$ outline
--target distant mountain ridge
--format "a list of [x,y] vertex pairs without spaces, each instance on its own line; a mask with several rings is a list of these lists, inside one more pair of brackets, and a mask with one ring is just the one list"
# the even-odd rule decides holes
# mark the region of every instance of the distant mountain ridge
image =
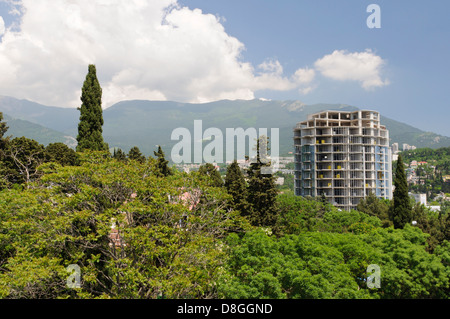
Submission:
[[69,135],[60,132],[29,121],[19,119],[15,119],[4,113],[4,121],[7,122],[8,130],[5,135],[15,137],[20,137],[24,136],[33,139],[46,146],[47,145],[52,143],[61,142],[74,149],[76,148],[77,142],[75,138]]
[[76,132],[79,116],[79,110],[72,108],[64,108],[51,106],[47,106],[26,100],[21,100],[10,97],[0,96],[0,111],[15,119],[25,120],[51,129],[57,131],[71,135]]
[[[110,147],[119,147],[126,152],[133,146],[138,146],[146,156],[152,155],[157,145],[161,145],[169,158],[172,147],[179,141],[171,141],[171,134],[174,129],[181,127],[186,128],[193,132],[194,120],[202,120],[203,131],[211,127],[219,128],[223,132],[228,128],[279,128],[280,134],[280,154],[285,154],[293,150],[293,128],[297,123],[306,119],[308,114],[314,113],[324,110],[344,110],[349,111],[358,110],[357,107],[341,104],[322,104],[306,105],[299,101],[265,101],[256,99],[254,100],[225,100],[201,104],[195,104],[166,101],[156,101],[134,100],[119,102],[103,111],[104,124],[103,129],[103,137]],[[79,110],[47,106],[30,101],[0,96],[0,111],[8,116],[8,125],[10,129],[7,134],[32,138],[44,144],[51,140],[53,142],[57,140],[64,143],[72,143],[77,134],[77,129],[79,118]],[[381,116],[381,123],[390,130],[391,143],[396,142],[401,146],[404,142],[419,148],[424,147],[437,148],[450,146],[450,137],[444,136],[429,132],[425,132],[412,126]]]

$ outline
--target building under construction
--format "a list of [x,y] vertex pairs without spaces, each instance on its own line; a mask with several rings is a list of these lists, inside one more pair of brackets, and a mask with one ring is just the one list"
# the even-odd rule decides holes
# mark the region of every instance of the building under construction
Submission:
[[325,111],[310,115],[306,121],[298,123],[294,129],[295,161],[295,194],[299,196],[325,196],[329,202],[344,210],[350,210],[355,208],[359,201],[372,192],[379,198],[392,199],[392,164],[391,150],[389,146],[389,132],[380,122],[380,116],[378,112],[366,110],[359,111]]

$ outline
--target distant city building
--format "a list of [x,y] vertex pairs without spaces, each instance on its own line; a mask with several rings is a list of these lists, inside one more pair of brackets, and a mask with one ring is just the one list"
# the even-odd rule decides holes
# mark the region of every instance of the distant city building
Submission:
[[278,177],[275,182],[276,185],[284,185],[284,181],[285,181],[284,177]]
[[408,144],[404,143],[403,146],[403,151],[411,150],[415,150],[416,148],[416,146],[412,146]]
[[[278,157],[278,161],[280,164],[284,164],[293,163],[294,161],[294,157],[292,156],[288,157]],[[277,159],[276,157],[273,159]]]
[[392,152],[393,154],[397,154],[399,151],[399,144],[397,143],[392,143],[391,149],[392,147]]
[[294,170],[292,169],[278,169],[277,171],[284,174],[294,174]]
[[380,116],[378,112],[365,110],[352,112],[340,111],[326,111],[309,115],[307,120],[299,123],[294,129],[295,163],[295,195],[300,196],[318,196],[325,195],[329,202],[342,209],[347,210],[354,209],[360,201],[372,192],[379,198],[392,199],[392,157],[389,145],[389,133],[385,126],[380,124]]
[[426,206],[427,204],[427,198],[426,194],[416,194],[410,193],[409,192],[410,196],[414,197],[414,198],[416,202],[417,203],[418,203],[422,204]]

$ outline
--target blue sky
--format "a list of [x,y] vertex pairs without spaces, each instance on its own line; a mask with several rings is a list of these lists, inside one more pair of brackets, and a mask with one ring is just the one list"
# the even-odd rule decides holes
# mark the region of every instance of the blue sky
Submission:
[[[122,99],[176,100],[186,102],[205,102],[221,99],[243,99],[260,98],[284,100],[299,100],[305,103],[340,103],[376,110],[388,117],[407,123],[424,130],[450,136],[450,105],[447,92],[450,88],[450,2],[438,0],[425,1],[301,0],[260,1],[254,0],[163,0],[151,2],[111,0],[81,1],[21,0],[19,6],[11,6],[8,1],[0,0],[0,94],[29,99],[43,104],[74,107],[79,103],[79,91],[89,63],[95,63],[104,92],[105,108]],[[378,4],[381,9],[381,29],[369,29],[366,24],[368,4]]]
[[[225,17],[224,25],[227,32],[241,40],[245,45],[244,59],[257,63],[268,57],[276,57],[282,64],[286,72],[294,72],[296,68],[313,64],[316,59],[337,50],[360,51],[371,49],[383,58],[386,62],[384,73],[391,83],[387,86],[370,91],[362,90],[356,83],[332,82],[321,86],[306,96],[299,96],[296,91],[282,92],[266,91],[256,93],[258,97],[278,99],[299,99],[307,103],[319,103],[323,102],[348,104],[378,110],[384,115],[407,123],[422,129],[450,136],[450,100],[448,96],[450,89],[450,2],[437,0],[425,1],[385,1],[377,0],[367,1],[355,0],[337,1],[329,0],[313,1],[283,0],[279,1],[235,0],[224,1],[214,0],[183,0],[182,3],[190,7],[198,7],[206,12]],[[366,24],[366,19],[371,14],[366,12],[367,5],[377,3],[381,9],[381,29],[369,29]]]

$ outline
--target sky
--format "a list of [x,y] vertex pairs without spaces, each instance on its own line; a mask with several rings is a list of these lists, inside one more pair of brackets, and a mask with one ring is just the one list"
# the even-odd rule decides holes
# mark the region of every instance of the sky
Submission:
[[[450,89],[450,2],[439,0],[369,0],[226,0],[0,0],[0,94],[52,106],[79,107],[81,89],[89,64],[96,64],[98,78],[103,89],[103,108],[122,100],[141,99],[202,103],[224,99],[248,99],[299,100],[306,104],[325,103],[339,103],[378,111],[383,115],[427,131],[450,136],[450,105],[447,93]],[[370,4],[377,4],[379,11],[367,10]],[[378,26],[372,29],[368,20]]]

